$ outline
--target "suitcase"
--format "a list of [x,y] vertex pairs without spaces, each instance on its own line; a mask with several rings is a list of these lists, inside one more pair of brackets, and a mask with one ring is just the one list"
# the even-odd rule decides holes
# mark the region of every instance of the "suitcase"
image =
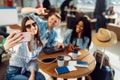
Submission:
[[92,79],[93,80],[113,80],[113,77],[115,73],[114,69],[109,67],[110,66],[102,66],[101,70],[100,67],[100,63],[97,63],[95,69],[90,75]]
[[[111,66],[109,61],[109,57],[100,50],[96,50],[93,55],[94,55],[94,56],[96,60],[96,65],[95,69],[90,75],[92,79],[93,80],[114,80],[114,76],[115,72],[113,68]],[[104,56],[102,66],[101,65],[103,54]]]

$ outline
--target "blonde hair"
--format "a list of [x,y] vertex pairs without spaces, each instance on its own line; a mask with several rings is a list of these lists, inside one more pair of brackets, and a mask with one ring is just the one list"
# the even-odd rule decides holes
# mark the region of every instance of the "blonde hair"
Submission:
[[59,13],[55,13],[52,15],[54,15],[61,20],[61,17]]

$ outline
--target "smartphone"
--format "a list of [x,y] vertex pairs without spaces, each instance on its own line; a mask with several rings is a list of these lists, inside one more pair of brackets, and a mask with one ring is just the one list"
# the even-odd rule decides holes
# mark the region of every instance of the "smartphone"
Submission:
[[23,39],[19,42],[27,42],[31,40],[31,36],[30,32],[18,32],[20,33],[16,33],[15,37],[16,36],[20,34],[24,35],[23,36]]
[[41,62],[46,63],[51,63],[56,61],[56,58],[46,58],[41,60],[43,61]]
[[31,40],[31,36],[30,32],[20,32],[22,33],[24,38],[20,41],[22,42],[27,42]]

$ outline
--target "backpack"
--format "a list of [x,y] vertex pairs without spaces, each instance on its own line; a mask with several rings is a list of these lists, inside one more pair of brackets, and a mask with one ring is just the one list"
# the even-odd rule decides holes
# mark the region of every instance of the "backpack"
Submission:
[[[90,75],[92,79],[93,80],[114,80],[114,76],[115,72],[113,68],[111,66],[109,61],[109,57],[101,51],[100,50],[96,50],[93,55],[95,57],[96,61],[96,65],[95,69]],[[102,59],[103,57],[103,61],[102,63]]]

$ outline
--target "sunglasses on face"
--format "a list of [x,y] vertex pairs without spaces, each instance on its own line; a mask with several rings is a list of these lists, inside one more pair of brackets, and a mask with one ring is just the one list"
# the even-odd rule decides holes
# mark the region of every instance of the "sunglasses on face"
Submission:
[[35,22],[31,24],[28,24],[27,23],[26,28],[31,28],[31,26],[35,26],[34,27],[36,26],[36,22]]

